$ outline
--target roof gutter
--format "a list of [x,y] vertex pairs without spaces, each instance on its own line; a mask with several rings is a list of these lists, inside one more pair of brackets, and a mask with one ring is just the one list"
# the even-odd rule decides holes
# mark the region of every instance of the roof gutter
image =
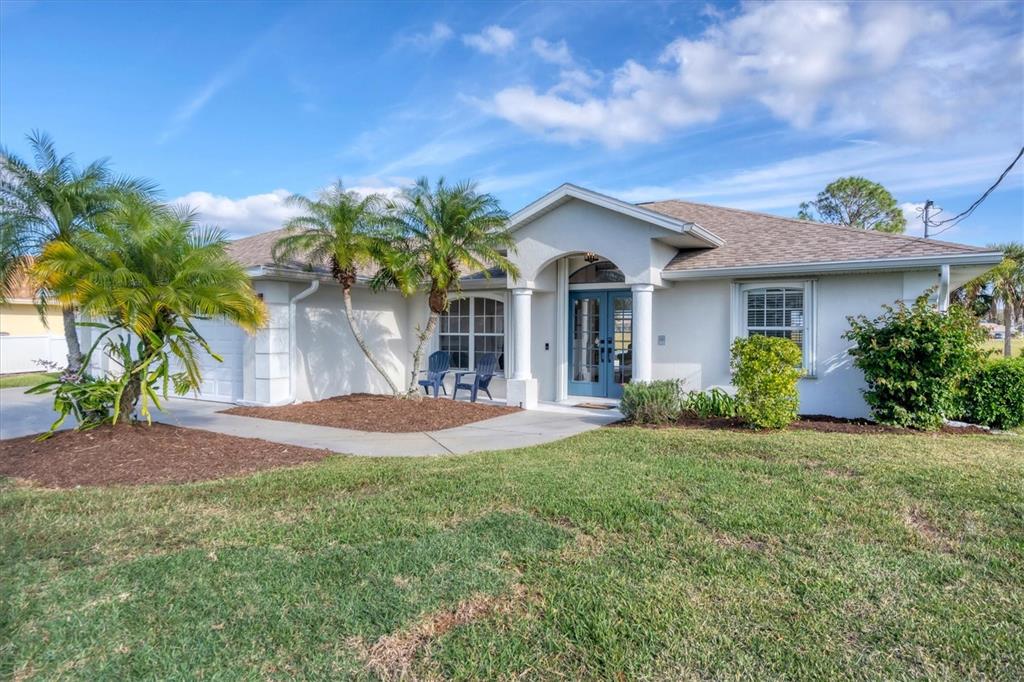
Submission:
[[718,277],[737,277],[790,274],[807,274],[854,271],[867,271],[900,270],[941,266],[997,265],[1004,258],[1001,251],[960,254],[838,261],[829,261],[802,263],[787,263],[680,270],[662,270],[661,277],[666,280],[679,280]]

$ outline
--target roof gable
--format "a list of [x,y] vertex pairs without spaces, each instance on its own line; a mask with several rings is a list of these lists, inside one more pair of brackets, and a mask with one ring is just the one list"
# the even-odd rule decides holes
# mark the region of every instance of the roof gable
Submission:
[[510,230],[516,230],[568,202],[574,200],[582,201],[658,227],[666,231],[666,235],[688,235],[711,247],[720,246],[723,242],[721,238],[701,226],[665,213],[650,210],[640,205],[632,204],[567,182],[521,209],[511,216],[509,224]]

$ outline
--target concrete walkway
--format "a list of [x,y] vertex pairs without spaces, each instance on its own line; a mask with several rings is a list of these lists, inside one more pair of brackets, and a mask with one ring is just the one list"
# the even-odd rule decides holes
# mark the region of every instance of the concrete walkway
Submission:
[[[230,405],[194,400],[168,399],[165,411],[154,416],[156,421],[181,426],[305,447],[329,449],[336,452],[364,456],[428,456],[525,447],[555,441],[593,429],[621,418],[617,410],[590,410],[558,406],[506,415],[460,427],[430,432],[394,433],[375,433],[222,414]],[[50,396],[25,396],[22,389],[2,389],[0,393],[0,440],[38,433],[47,429],[54,418]]]

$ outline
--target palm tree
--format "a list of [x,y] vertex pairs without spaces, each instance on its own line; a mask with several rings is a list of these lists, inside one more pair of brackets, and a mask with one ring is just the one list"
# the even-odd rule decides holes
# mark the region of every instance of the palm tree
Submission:
[[[152,386],[159,381],[173,380],[178,394],[197,389],[202,381],[196,355],[200,348],[219,360],[193,325],[196,320],[219,318],[235,323],[252,332],[265,321],[266,309],[252,289],[246,271],[227,254],[228,237],[219,229],[197,226],[195,213],[185,209],[158,206],[143,200],[123,202],[118,208],[102,217],[94,228],[79,235],[74,241],[56,240],[47,245],[33,268],[37,277],[66,307],[74,306],[93,319],[107,319],[111,328],[128,331],[138,340],[135,353],[122,354],[125,381],[117,415],[121,420],[130,418],[140,397],[156,399]],[[172,376],[169,366],[169,358],[178,360],[183,371]]]
[[964,284],[956,293],[957,300],[980,316],[996,310],[998,305],[1002,308],[1004,331],[1004,355],[1012,358],[1012,339],[1015,318],[1024,312],[1024,244],[1017,242],[1003,244],[990,245],[990,249],[1003,251],[1004,260],[994,268]]
[[1024,308],[1024,244],[1017,242],[1006,243],[992,247],[1003,251],[1004,259],[998,266],[983,276],[991,288],[993,298],[1002,304],[1004,330],[1004,357],[1012,357],[1012,340],[1015,316]]
[[[11,259],[40,251],[48,244],[57,240],[71,242],[82,232],[93,229],[97,218],[112,209],[124,196],[151,197],[155,192],[155,185],[145,180],[114,176],[105,159],[95,161],[80,169],[76,165],[72,156],[58,156],[52,139],[44,133],[35,130],[26,137],[33,151],[35,168],[5,149],[0,149],[0,219],[4,265],[0,279],[6,283]],[[74,372],[80,367],[82,356],[77,332],[74,308],[66,305],[62,309],[65,336],[68,348],[68,368]]]
[[300,208],[302,213],[284,224],[288,234],[277,241],[273,249],[274,258],[279,261],[300,258],[312,265],[327,265],[341,287],[345,312],[353,337],[370,363],[383,378],[396,396],[400,390],[369,348],[353,312],[352,291],[361,268],[371,266],[375,261],[375,255],[384,251],[383,230],[386,221],[384,197],[377,194],[362,196],[345,190],[342,184],[338,182],[324,189],[313,199],[300,195],[290,196],[289,203]]
[[[403,192],[402,199],[393,206],[398,231],[387,250],[378,259],[380,268],[372,283],[375,287],[396,286],[404,292],[419,286],[427,287],[429,315],[426,327],[418,330],[417,344],[413,354],[412,377],[416,377],[420,369],[427,341],[432,337],[440,315],[448,310],[450,294],[460,292],[460,278],[463,273],[480,271],[489,278],[491,268],[500,268],[512,277],[518,276],[518,270],[505,254],[515,249],[515,241],[508,229],[508,215],[494,196],[478,192],[473,181],[449,185],[441,177],[433,187],[425,176]],[[416,395],[416,382],[411,381],[407,395]]]
[[28,250],[22,235],[15,229],[14,225],[10,225],[5,221],[0,221],[0,304],[4,303],[13,296],[14,289],[23,269]]

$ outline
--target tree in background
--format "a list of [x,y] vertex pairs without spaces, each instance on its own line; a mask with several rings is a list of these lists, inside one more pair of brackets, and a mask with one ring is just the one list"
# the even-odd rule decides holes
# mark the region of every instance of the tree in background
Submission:
[[341,285],[345,313],[354,338],[367,359],[387,383],[395,396],[401,391],[372,352],[366,342],[354,314],[351,294],[360,270],[374,265],[378,256],[389,249],[384,237],[384,226],[387,221],[386,202],[382,195],[374,194],[364,196],[348,191],[338,182],[324,189],[313,199],[300,195],[290,196],[289,203],[300,208],[303,214],[289,220],[284,227],[288,234],[277,241],[273,248],[274,260],[302,259],[311,267],[327,266],[335,280]]
[[[0,149],[0,276],[0,283],[9,286],[14,271],[25,256],[37,253],[55,241],[72,242],[81,234],[94,228],[98,218],[115,208],[124,197],[151,198],[155,192],[155,185],[145,180],[115,176],[104,158],[79,169],[70,155],[59,157],[51,138],[43,132],[34,131],[27,136],[36,163],[33,167],[5,149]],[[74,372],[80,368],[82,357],[73,305],[62,305],[64,332],[68,348],[68,369]]]
[[961,289],[958,296],[965,306],[980,316],[996,310],[998,305],[1002,309],[1004,332],[1004,357],[1012,357],[1012,340],[1016,318],[1024,312],[1024,243],[1012,242],[1005,244],[989,245],[994,250],[1001,250],[1004,254],[1004,259],[999,265],[964,285]]
[[[413,353],[412,374],[414,380],[419,373],[426,344],[433,334],[440,315],[448,310],[450,294],[460,292],[460,277],[470,272],[482,272],[489,278],[491,268],[501,268],[511,277],[518,277],[518,270],[505,254],[515,249],[515,241],[508,227],[508,215],[494,196],[477,192],[475,182],[466,182],[450,185],[441,177],[433,187],[425,176],[404,191],[400,201],[393,204],[395,232],[389,245],[377,258],[380,268],[372,283],[375,287],[396,286],[406,294],[422,286],[427,288],[429,315],[425,327],[417,329],[417,344]],[[413,379],[407,394],[415,397],[417,386]]]
[[906,219],[895,199],[882,185],[861,177],[852,176],[838,179],[832,182],[812,201],[801,203],[798,218],[832,224],[891,233],[903,233],[906,228]]
[[[65,307],[75,307],[92,319],[105,320],[105,330],[89,353],[108,335],[106,351],[124,370],[116,377],[100,381],[102,392],[111,386],[114,403],[107,411],[113,421],[130,420],[141,398],[143,415],[148,416],[147,402],[158,404],[157,391],[161,385],[165,396],[170,382],[179,395],[198,389],[202,379],[196,357],[200,349],[219,360],[195,327],[194,321],[214,318],[230,321],[251,332],[265,321],[266,309],[253,290],[247,272],[227,254],[228,236],[218,229],[197,226],[195,214],[183,209],[173,209],[140,200],[124,202],[98,220],[94,228],[77,236],[74,241],[58,240],[48,243],[33,266],[37,277]],[[79,392],[82,388],[57,381],[58,411],[62,411],[61,388]],[[172,372],[172,359],[182,368]],[[88,380],[79,383],[88,387]]]

